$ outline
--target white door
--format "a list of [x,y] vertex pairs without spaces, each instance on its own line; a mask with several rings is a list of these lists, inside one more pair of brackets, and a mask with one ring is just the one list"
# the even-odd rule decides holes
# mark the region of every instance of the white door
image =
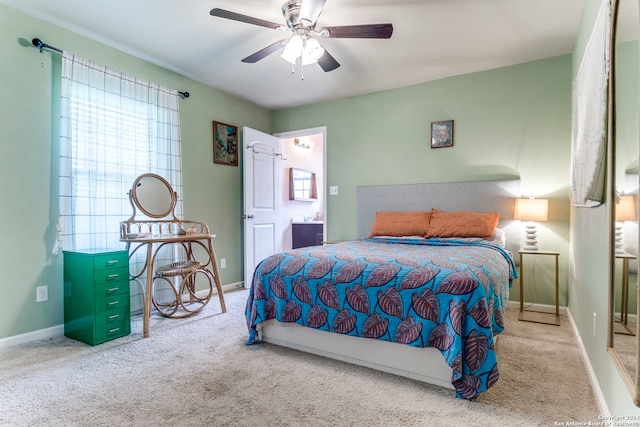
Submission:
[[273,136],[247,127],[243,127],[243,135],[244,165],[243,169],[244,203],[243,219],[244,223],[244,287],[250,287],[255,268],[261,260],[282,250],[281,212],[282,208],[282,144],[280,139]]

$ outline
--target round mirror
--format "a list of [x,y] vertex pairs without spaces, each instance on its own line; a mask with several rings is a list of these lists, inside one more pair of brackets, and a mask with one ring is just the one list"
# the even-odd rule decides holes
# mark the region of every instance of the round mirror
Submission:
[[176,203],[176,196],[171,186],[165,179],[158,175],[154,174],[142,174],[134,181],[130,196],[136,207],[146,215],[153,218],[162,218],[172,214]]

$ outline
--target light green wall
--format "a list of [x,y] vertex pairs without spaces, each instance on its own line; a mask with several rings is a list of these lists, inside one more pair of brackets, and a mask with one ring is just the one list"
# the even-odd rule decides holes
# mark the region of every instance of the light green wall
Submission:
[[[590,362],[611,415],[640,415],[640,409],[635,406],[620,376],[607,351],[607,307],[608,293],[607,289],[608,253],[608,243],[609,233],[607,212],[609,201],[597,208],[571,208],[570,217],[571,266],[569,280],[569,306]],[[606,0],[587,0],[582,18],[580,31],[573,54],[573,76],[577,72],[601,2]],[[593,318],[595,312],[596,318],[596,336],[593,335]],[[637,71],[637,67],[629,68],[630,72]]]
[[[42,55],[29,42],[36,36],[49,44],[64,49],[123,72],[191,93],[190,99],[180,101],[182,133],[184,194],[179,195],[184,201],[184,216],[205,221],[217,235],[215,243],[218,257],[227,258],[227,268],[221,271],[222,284],[242,282],[241,196],[242,168],[212,164],[212,121],[217,120],[241,127],[245,125],[271,133],[271,112],[265,109],[98,43],[6,7],[0,5],[0,92],[3,96],[0,105],[0,177],[4,183],[0,221],[3,225],[3,247],[0,259],[0,298],[4,303],[0,315],[0,339],[62,324],[62,257],[50,255],[55,238],[57,210],[57,98],[60,75],[60,54],[45,51]],[[49,286],[49,301],[36,304],[35,287],[45,284]]]
[[[455,77],[405,88],[274,112],[274,132],[327,125],[327,186],[339,185],[339,196],[327,196],[327,224],[329,241],[355,238],[355,190],[360,185],[480,180],[520,176],[523,195],[550,198],[550,221],[539,225],[540,247],[560,250],[560,304],[566,305],[568,259],[568,225],[569,215],[568,186],[571,126],[571,56],[559,57],[478,73]],[[548,259],[540,259],[536,271],[536,303],[554,304],[553,269]],[[454,146],[450,148],[430,149],[429,142],[431,121],[454,119]],[[518,281],[511,291],[511,300],[519,300]]]

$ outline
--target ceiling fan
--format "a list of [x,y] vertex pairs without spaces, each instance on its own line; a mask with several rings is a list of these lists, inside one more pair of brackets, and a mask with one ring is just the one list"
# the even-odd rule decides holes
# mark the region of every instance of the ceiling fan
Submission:
[[327,52],[313,36],[325,38],[360,38],[389,39],[394,31],[391,23],[323,27],[319,31],[315,29],[318,18],[327,0],[289,0],[281,7],[285,20],[286,26],[272,22],[218,8],[211,9],[209,15],[293,33],[289,38],[280,40],[242,59],[246,63],[254,63],[283,48],[281,57],[293,65],[300,59],[302,66],[317,62],[324,71],[328,72],[337,68],[341,65]]

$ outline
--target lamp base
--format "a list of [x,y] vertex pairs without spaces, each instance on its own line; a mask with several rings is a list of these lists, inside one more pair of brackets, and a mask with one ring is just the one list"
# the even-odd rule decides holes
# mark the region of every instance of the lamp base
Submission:
[[529,223],[525,225],[525,236],[524,245],[523,249],[529,251],[535,251],[539,250],[538,246],[537,237],[537,231],[535,223]]
[[623,243],[623,224],[620,222],[616,222],[615,225],[615,254],[618,255],[624,254]]

